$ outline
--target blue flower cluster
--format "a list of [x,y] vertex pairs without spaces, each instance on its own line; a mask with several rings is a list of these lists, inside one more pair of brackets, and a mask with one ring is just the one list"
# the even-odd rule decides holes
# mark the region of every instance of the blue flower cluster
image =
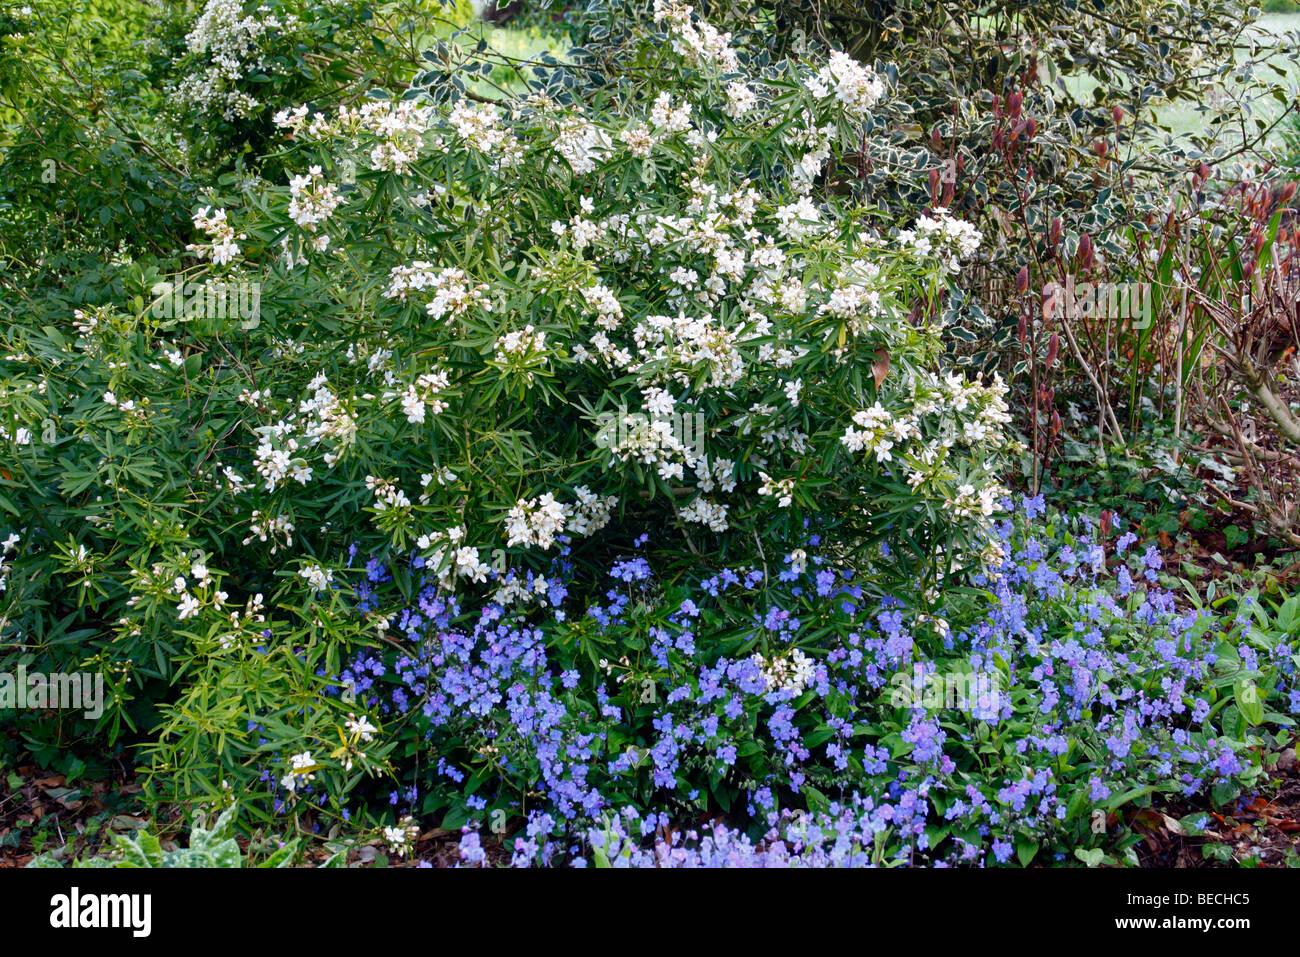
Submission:
[[1295,640],[1263,641],[1245,611],[1230,619],[1185,606],[1160,584],[1161,556],[1126,535],[1108,543],[1085,518],[1046,527],[1040,502],[1032,499],[996,529],[1003,560],[941,590],[941,602],[925,608],[880,596],[870,576],[832,562],[814,535],[775,570],[727,569],[693,583],[660,581],[640,556],[616,562],[585,606],[564,607],[579,588],[556,566],[545,602],[524,610],[489,603],[467,611],[426,584],[408,602],[385,606],[385,570],[368,565],[363,583],[365,607],[387,612],[407,651],[366,647],[353,657],[338,684],[413,741],[405,788],[410,810],[465,829],[463,860],[482,863],[487,832],[504,843],[516,864],[717,865],[1000,864],[1103,842],[1094,811],[1113,811],[1152,793],[1234,792],[1259,776],[1262,726],[1289,723],[1296,710]]

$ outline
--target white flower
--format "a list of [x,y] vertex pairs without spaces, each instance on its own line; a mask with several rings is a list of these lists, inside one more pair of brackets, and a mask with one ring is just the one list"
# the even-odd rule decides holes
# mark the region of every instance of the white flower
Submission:
[[361,742],[368,743],[373,739],[378,729],[364,716],[359,718],[354,714],[349,714],[345,727],[349,734],[357,735]]
[[326,590],[332,582],[332,571],[321,567],[320,565],[313,564],[305,567],[299,571],[299,576],[305,579],[311,587],[313,591],[318,592]]
[[309,751],[305,751],[291,756],[291,766],[295,773],[303,774],[307,769],[312,768],[316,763]]
[[727,87],[728,101],[725,108],[726,115],[735,118],[739,118],[752,111],[757,106],[758,98],[754,91],[746,84],[740,81],[732,81]]
[[185,594],[182,598],[178,606],[178,620],[185,620],[194,616],[198,613],[200,606],[199,600],[190,594]]

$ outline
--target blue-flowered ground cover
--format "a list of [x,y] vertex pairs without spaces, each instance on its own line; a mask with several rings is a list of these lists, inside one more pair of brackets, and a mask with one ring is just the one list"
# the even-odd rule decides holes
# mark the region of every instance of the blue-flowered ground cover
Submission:
[[[402,603],[389,571],[371,561],[356,586],[358,613],[389,612],[392,642],[356,651],[337,686],[405,745],[400,784],[389,796],[394,815],[441,815],[444,827],[462,828],[461,855],[466,864],[486,860],[485,845],[501,844],[516,864],[718,865],[989,864],[1120,859],[1136,837],[1117,840],[1116,813],[1167,796],[1229,800],[1260,777],[1273,730],[1291,725],[1300,703],[1296,682],[1296,635],[1265,628],[1270,618],[1249,599],[1215,610],[1194,606],[1194,592],[1162,574],[1162,556],[1129,533],[1105,541],[1089,519],[1046,516],[1040,500],[1028,499],[998,530],[1005,556],[989,570],[933,595],[880,596],[868,565],[855,572],[814,534],[772,568],[727,569],[696,582],[665,582],[636,554],[615,564],[589,597],[558,560],[549,579],[524,583],[539,599],[533,611],[461,607],[425,585]],[[339,800],[308,781],[278,803]],[[1201,823],[1193,814],[1182,826],[1192,834]]]

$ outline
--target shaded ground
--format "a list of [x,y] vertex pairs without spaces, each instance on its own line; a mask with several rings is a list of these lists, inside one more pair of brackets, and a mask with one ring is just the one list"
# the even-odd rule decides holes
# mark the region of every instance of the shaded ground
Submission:
[[[1254,794],[1244,796],[1230,807],[1215,811],[1203,800],[1166,808],[1163,812],[1147,809],[1135,814],[1130,825],[1145,837],[1137,850],[1143,867],[1196,868],[1245,865],[1272,867],[1300,867],[1300,772],[1293,747],[1284,752],[1266,787]],[[1179,820],[1200,811],[1206,819],[1202,834],[1188,833]]]
[[117,772],[113,778],[90,782],[76,782],[78,786],[68,787],[64,775],[45,772],[34,765],[22,765],[7,773],[0,795],[0,867],[24,867],[36,854],[67,846],[69,856],[90,855],[104,850],[111,844],[113,833],[125,833],[148,825],[140,799],[141,789],[127,770]]

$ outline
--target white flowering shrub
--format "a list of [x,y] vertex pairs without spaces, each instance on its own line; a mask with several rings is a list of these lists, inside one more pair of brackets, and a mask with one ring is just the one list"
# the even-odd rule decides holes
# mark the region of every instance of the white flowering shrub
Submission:
[[[685,551],[709,533],[742,542],[798,529],[809,515],[833,516],[858,532],[972,536],[979,524],[945,520],[988,514],[997,489],[991,475],[1007,417],[998,386],[965,381],[941,368],[942,331],[912,313],[930,285],[975,251],[979,233],[938,211],[892,239],[872,229],[866,210],[838,208],[816,185],[830,153],[850,145],[884,86],[874,73],[843,57],[810,72],[762,79],[740,76],[728,40],[692,18],[686,6],[660,4],[657,15],[676,36],[677,82],[594,113],[539,91],[500,103],[460,97],[437,107],[419,97],[320,114],[300,107],[278,115],[305,172],[264,193],[240,227],[259,240],[262,265],[302,295],[302,320],[281,327],[296,344],[285,360],[310,382],[267,406],[250,483],[268,514],[286,483],[336,482],[345,474],[364,475],[375,499],[365,504],[398,549],[414,544],[456,577],[482,581],[493,550],[508,549],[510,564],[535,564],[559,537],[590,536],[611,520],[649,522]],[[320,309],[339,314],[344,337],[305,334]]]
[[206,0],[197,11],[173,60],[174,74],[165,92],[177,116],[189,120],[189,137],[199,151],[216,146],[215,159],[224,163],[221,151],[237,149],[244,142],[257,149],[263,145],[271,114],[286,100],[329,93],[340,99],[359,96],[367,83],[382,85],[404,84],[414,69],[408,51],[384,42],[403,30],[417,36],[434,31],[446,32],[473,20],[474,12],[468,0],[403,0],[389,4],[376,4],[367,0]]
[[[658,3],[655,17],[674,43],[641,51],[662,60],[653,86],[613,90],[599,106],[575,102],[540,69],[532,90],[492,98],[426,74],[404,99],[277,111],[284,181],[241,181],[195,210],[184,307],[147,272],[117,307],[78,311],[65,328],[14,329],[0,361],[7,458],[0,536],[5,542],[2,612],[48,650],[51,637],[78,626],[93,636],[77,656],[116,675],[114,714],[182,661],[236,695],[265,695],[269,678],[237,682],[213,662],[264,643],[281,615],[315,669],[337,671],[341,635],[320,624],[355,555],[415,557],[446,593],[516,604],[542,599],[553,560],[598,569],[611,553],[649,535],[647,550],[667,573],[743,560],[764,565],[813,529],[843,553],[868,551],[881,578],[931,582],[954,567],[997,556],[988,536],[1008,418],[1001,382],[971,380],[948,369],[935,295],[979,246],[979,233],[937,208],[900,233],[822,187],[826,162],[856,144],[886,88],[879,75],[847,58],[749,72],[724,35],[677,3]],[[211,282],[256,287],[255,310],[214,315]],[[492,56],[441,45],[460,75],[491,76]],[[312,681],[286,658],[275,680],[291,700],[310,700]],[[234,729],[246,712],[232,704],[226,717]]]

